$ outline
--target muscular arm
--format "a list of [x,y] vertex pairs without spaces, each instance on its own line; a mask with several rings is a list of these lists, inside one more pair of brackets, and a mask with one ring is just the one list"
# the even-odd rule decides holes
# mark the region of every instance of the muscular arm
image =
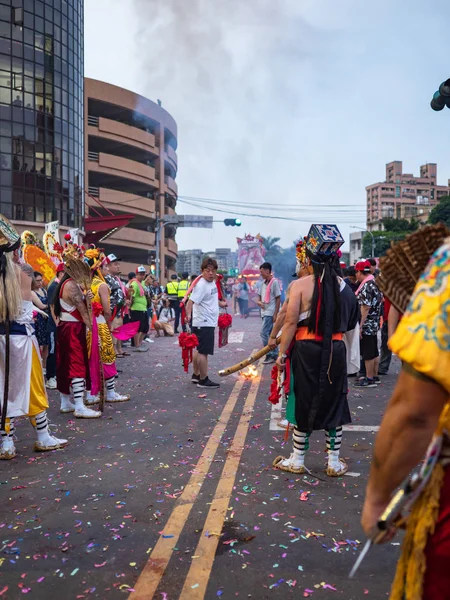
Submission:
[[102,304],[103,312],[106,322],[109,324],[111,320],[111,313],[110,302],[109,289],[106,284],[102,284],[99,288],[99,293],[101,304]]
[[402,372],[387,408],[376,439],[374,454],[366,495],[362,521],[365,531],[369,536],[372,528],[388,503],[394,491],[424,456],[428,445],[436,428],[442,410],[448,399],[448,392],[435,382],[415,371],[407,364]]
[[72,303],[78,310],[86,326],[91,330],[91,324],[86,304],[82,293],[80,288],[76,283],[72,281],[68,281],[65,286],[64,293],[66,293]]
[[279,350],[280,354],[285,354],[287,351],[296,332],[298,319],[300,312],[302,293],[302,286],[300,280],[292,286],[289,297],[289,302],[287,306],[287,310],[284,324],[280,346]]

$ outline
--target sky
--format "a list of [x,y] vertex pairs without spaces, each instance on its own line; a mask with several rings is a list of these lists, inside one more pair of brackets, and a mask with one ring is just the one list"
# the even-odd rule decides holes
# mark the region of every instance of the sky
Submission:
[[[440,82],[450,77],[448,28],[450,5],[444,0],[378,0],[369,3],[358,0],[158,0],[85,0],[85,75],[126,88],[163,104],[178,123],[178,213],[183,214],[210,214],[218,221],[212,230],[179,229],[177,235],[178,249],[201,248],[206,251],[219,247],[236,247],[236,236],[248,233],[279,237],[284,248],[307,233],[311,223],[337,223],[347,241],[352,228],[365,229],[365,186],[385,179],[385,163],[402,159],[404,172],[418,174],[420,165],[430,161],[438,163],[438,183],[445,184],[450,177],[450,146],[447,141],[450,111],[433,112],[428,105]],[[182,202],[182,197],[220,200],[239,204],[236,208],[200,202],[202,209]],[[242,219],[241,228],[225,227],[222,219],[235,216]],[[232,211],[232,215],[211,211],[211,206]],[[247,216],[242,213],[263,214],[270,218]]]

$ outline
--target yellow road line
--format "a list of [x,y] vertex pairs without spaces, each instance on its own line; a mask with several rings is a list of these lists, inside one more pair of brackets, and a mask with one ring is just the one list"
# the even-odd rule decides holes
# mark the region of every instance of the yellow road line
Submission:
[[[194,554],[197,557],[192,563],[183,587],[179,600],[203,600],[205,595],[222,529],[228,507],[245,442],[261,378],[262,364],[258,368],[258,378],[253,381],[231,446],[223,470],[215,495],[210,507],[202,533]],[[207,533],[215,535],[206,536]]]
[[[155,593],[183,529],[194,503],[197,498],[216,453],[222,437],[235,406],[244,383],[244,379],[239,379],[235,384],[220,417],[184,490],[177,502],[164,528],[164,533],[158,540],[150,555],[146,564],[133,588],[135,591],[130,594],[129,600],[150,600]],[[163,535],[170,535],[170,538],[164,538]]]

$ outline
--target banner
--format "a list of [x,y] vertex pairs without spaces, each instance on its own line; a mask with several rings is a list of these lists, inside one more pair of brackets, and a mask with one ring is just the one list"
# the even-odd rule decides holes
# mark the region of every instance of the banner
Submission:
[[79,228],[75,228],[73,229],[69,229],[67,233],[71,236],[71,239],[72,243],[78,244],[79,230]]
[[256,274],[259,276],[260,271],[259,270],[260,265],[264,262],[265,249],[263,243],[263,239],[259,234],[255,237],[248,234],[243,238],[237,238],[238,248],[238,261],[240,273],[245,275]]
[[52,221],[54,222],[47,223],[45,226],[45,232],[51,233],[56,239],[59,243],[59,221]]

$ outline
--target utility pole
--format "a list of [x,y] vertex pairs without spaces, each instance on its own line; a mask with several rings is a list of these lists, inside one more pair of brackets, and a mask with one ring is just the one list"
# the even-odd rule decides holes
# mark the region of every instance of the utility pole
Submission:
[[155,256],[156,258],[155,273],[156,278],[159,282],[160,271],[161,273],[160,262],[160,248],[161,234],[163,231],[165,226],[170,224],[175,227],[211,228],[212,228],[213,218],[212,216],[179,215],[166,215],[162,217],[157,217],[156,222],[156,240],[155,238],[156,246],[156,251]]
[[360,230],[358,227],[350,225],[350,228],[357,229],[363,233],[368,233],[371,237],[371,257],[374,258],[375,256],[375,238],[372,232],[368,230]]

